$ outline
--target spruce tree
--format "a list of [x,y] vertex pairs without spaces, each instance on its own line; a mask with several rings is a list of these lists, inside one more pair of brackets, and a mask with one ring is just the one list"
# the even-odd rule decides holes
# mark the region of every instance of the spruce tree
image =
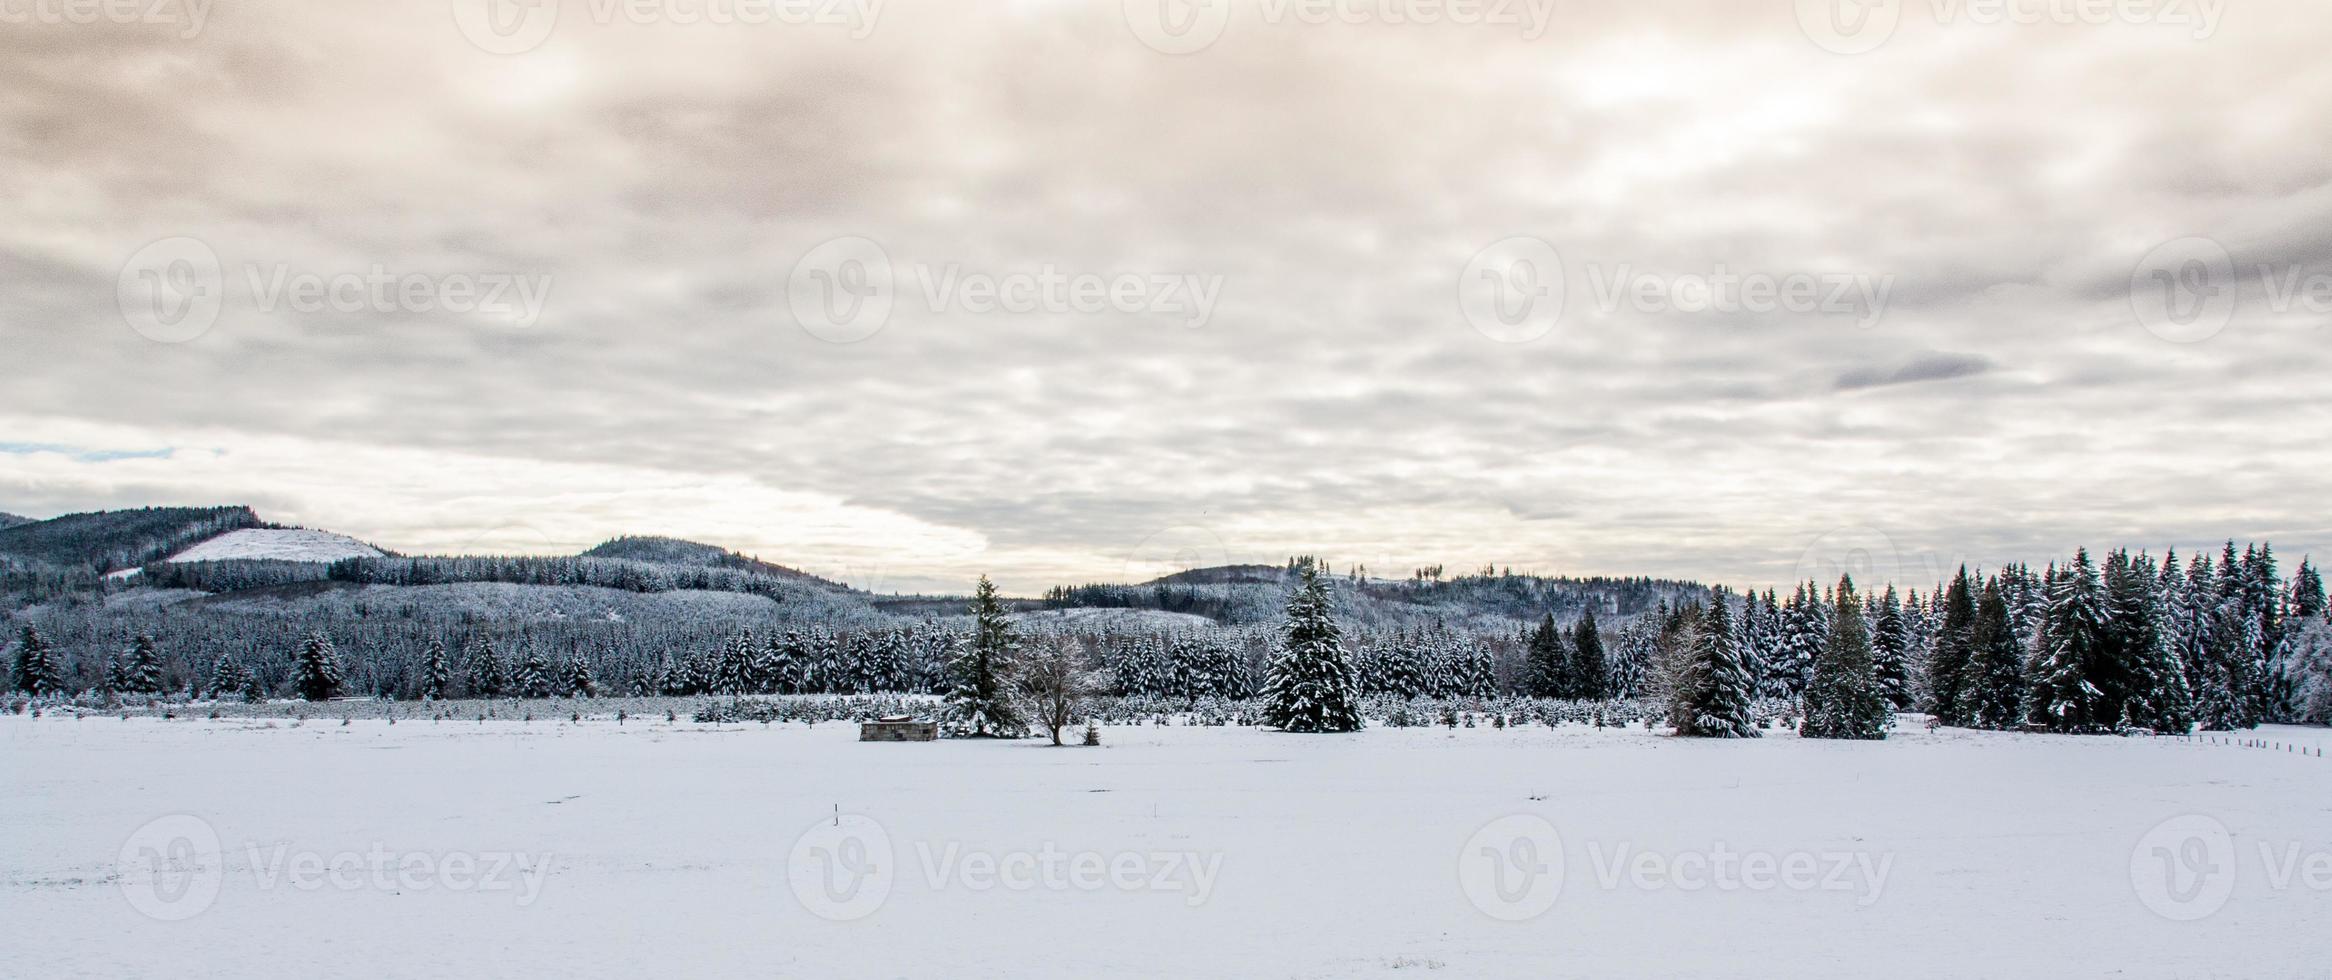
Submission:
[[2260,620],[2246,604],[2250,586],[2246,569],[2229,541],[2215,567],[2206,559],[2198,559],[2189,578],[2202,577],[2189,592],[2196,613],[2193,660],[2189,667],[2196,707],[2196,722],[2205,730],[2249,729],[2258,725],[2261,687]]
[[294,689],[301,698],[310,701],[326,701],[336,695],[341,687],[342,677],[334,648],[328,637],[320,631],[310,633],[296,656],[294,666]]
[[1825,642],[1827,626],[1821,613],[1822,604],[1817,591],[1801,582],[1782,610],[1782,632],[1779,649],[1779,662],[1772,665],[1777,675],[1773,689],[1786,699],[1801,696],[1810,676],[1813,663]]
[[507,683],[504,667],[491,639],[480,639],[472,659],[469,682],[473,697],[489,699],[501,696]]
[[994,584],[983,574],[978,583],[971,609],[974,620],[973,631],[949,667],[950,685],[945,698],[945,715],[961,732],[973,736],[1019,737],[1026,734],[1027,724],[1012,696],[1019,641],[1005,615]]
[[1348,732],[1360,729],[1355,676],[1347,660],[1340,628],[1335,621],[1332,595],[1312,563],[1301,565],[1297,583],[1287,596],[1278,647],[1264,689],[1263,723],[1290,732]]
[[2033,672],[2029,718],[2034,723],[2056,731],[2085,732],[2105,730],[2119,722],[2119,712],[2099,682],[2105,679],[2104,663],[2108,654],[2106,601],[2098,575],[2085,549],[2078,550],[2073,565],[2052,577],[2048,612],[2042,627],[2044,647]]
[[446,644],[441,638],[432,638],[424,652],[421,681],[421,694],[424,699],[435,700],[444,699],[451,684],[451,676]]
[[1545,613],[1529,636],[1526,648],[1526,690],[1531,696],[1545,698],[1562,698],[1570,696],[1569,670],[1570,665],[1561,631],[1556,625],[1552,613]]
[[1940,724],[1966,727],[1972,720],[1966,697],[1974,621],[1976,617],[1975,598],[1967,569],[1963,564],[1947,587],[1943,598],[1944,610],[1928,665],[1928,684],[1929,710]]
[[597,694],[597,684],[586,658],[578,654],[570,658],[566,666],[564,686],[569,697],[594,698]]
[[2288,612],[2290,616],[2303,622],[2322,619],[2327,615],[2327,598],[2325,586],[2318,570],[2313,567],[2308,559],[2304,558],[2293,576]]
[[20,630],[14,671],[16,688],[36,696],[62,694],[64,686],[61,665],[45,640],[33,626],[27,625]]
[[221,655],[215,663],[208,684],[210,696],[214,700],[230,694],[241,694],[251,686],[252,678],[232,655]]
[[119,687],[123,692],[150,696],[160,694],[163,689],[163,669],[155,640],[149,635],[141,633],[135,637],[128,659],[123,668],[122,682]]
[[1672,692],[1678,701],[1670,706],[1671,721],[1680,737],[1753,738],[1762,735],[1753,716],[1751,679],[1741,657],[1739,641],[1733,630],[1725,590],[1718,587],[1696,620],[1688,618],[1678,621],[1679,639],[1689,642],[1680,676],[1674,678]]
[[1909,637],[1902,604],[1891,582],[1877,606],[1877,613],[1872,622],[1872,648],[1880,689],[1892,710],[1909,710],[1912,706],[1912,694],[1908,668],[1909,656]]
[[1752,677],[1759,695],[1766,698],[1783,699],[1794,696],[1793,679],[1790,675],[1785,614],[1776,590],[1769,586],[1759,607],[1760,614],[1754,626],[1756,632],[1754,650],[1744,650],[1744,666]]
[[2124,724],[2160,732],[2184,733],[2192,726],[2193,702],[2171,635],[2170,614],[2159,585],[2161,572],[2147,556],[2118,552],[2109,558],[2105,580],[2109,619],[2107,679],[2115,684],[2109,689]]
[[1581,619],[1573,626],[1571,648],[1572,677],[1576,686],[1576,697],[1588,700],[1602,700],[1612,696],[1604,646],[1591,604],[1584,611]]
[[2026,687],[2023,650],[2016,637],[2005,595],[1997,575],[1985,582],[1971,634],[1972,659],[1968,669],[1969,682],[1965,705],[1970,724],[1978,728],[2011,729],[2023,721]]
[[550,666],[538,650],[530,650],[517,669],[514,679],[519,697],[530,699],[544,699],[554,696],[555,689]]
[[1891,716],[1876,670],[1868,627],[1850,578],[1842,577],[1834,593],[1829,637],[1804,695],[1804,720],[1799,731],[1804,737],[1831,739],[1883,739]]

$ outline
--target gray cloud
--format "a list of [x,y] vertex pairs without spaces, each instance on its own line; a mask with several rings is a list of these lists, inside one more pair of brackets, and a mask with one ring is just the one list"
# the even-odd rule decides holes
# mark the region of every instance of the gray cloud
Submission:
[[1994,369],[1994,365],[1986,358],[1974,355],[1943,353],[1921,353],[1893,367],[1857,367],[1840,374],[1833,385],[1840,391],[1962,378],[1985,373]]
[[[986,568],[1017,589],[1110,576],[1161,527],[1204,525],[1240,560],[1307,551],[1390,569],[1439,562],[1778,581],[1833,527],[1877,527],[1913,554],[2037,560],[2084,542],[2168,543],[2269,532],[2292,554],[2322,545],[2324,344],[2304,318],[2265,309],[2254,282],[2230,327],[2200,345],[2162,342],[2131,317],[2129,274],[2152,245],[2189,234],[2220,237],[2242,263],[2325,271],[2328,76],[2311,69],[2332,10],[2276,1],[2195,42],[2132,24],[2081,30],[1916,23],[1867,56],[1833,57],[1799,36],[1788,4],[1564,4],[1555,30],[1532,42],[1490,28],[1238,23],[1206,52],[1163,58],[1133,41],[1112,0],[975,11],[934,0],[894,0],[864,41],[819,28],[595,25],[577,3],[542,49],[499,57],[468,46],[441,8],[351,10],[290,3],[222,7],[192,42],[141,29],[37,24],[0,39],[0,174],[17,202],[0,233],[0,340],[12,354],[4,416],[13,442],[86,445],[84,425],[138,446],[291,439],[322,458],[482,458],[591,483],[480,499],[449,479],[402,482],[385,505],[362,472],[140,471],[132,501],[121,477],[0,454],[0,510],[41,510],[240,493],[405,551],[511,522],[508,511],[586,510],[588,528],[670,533],[689,522],[620,484],[649,473],[712,487],[731,479],[978,536],[985,550],[903,545],[889,578],[943,584]],[[873,338],[829,345],[794,324],[785,283],[798,258],[843,234],[875,238],[904,273],[1123,272],[1220,276],[1221,302],[1203,328],[1136,313],[978,313],[903,300]],[[525,328],[443,314],[259,310],[243,272],[361,272],[377,264],[397,273],[550,275],[543,319]],[[1624,270],[1665,283],[1714,274],[1888,277],[1893,287],[1874,327],[1840,313],[1604,306],[1593,285]],[[124,257],[172,234],[202,238],[230,269],[225,314],[199,341],[156,345],[125,327],[113,296]],[[1543,237],[1562,252],[1569,305],[1553,332],[1526,345],[1492,342],[1460,317],[1455,290],[1474,252],[1512,234]],[[871,538],[768,557],[816,568],[862,563],[884,542]],[[740,517],[733,547],[813,547]],[[2242,500],[2198,474],[2242,471]]]

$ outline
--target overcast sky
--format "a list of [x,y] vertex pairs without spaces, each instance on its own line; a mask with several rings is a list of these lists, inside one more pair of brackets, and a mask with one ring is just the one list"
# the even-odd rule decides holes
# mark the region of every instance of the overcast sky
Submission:
[[574,551],[621,532],[686,535],[880,589],[961,588],[983,571],[1012,591],[1307,552],[1397,575],[1418,564],[1685,577],[1755,586],[1855,566],[1924,587],[1952,562],[2044,561],[2084,544],[2190,548],[2227,537],[2273,539],[2288,564],[2331,543],[2332,65],[2332,8],[2319,0],[2019,7],[2031,24],[1922,0],[1839,14],[1786,0],[1453,7],[1427,25],[1407,0],[1349,0],[1322,23],[1283,3],[1185,7],[1132,3],[891,1],[819,24],[725,0],[482,10],[482,3],[164,3],[164,23],[91,23],[61,0],[0,1],[0,510],[35,516],[143,504],[251,503],[268,519],[342,531],[402,552]]

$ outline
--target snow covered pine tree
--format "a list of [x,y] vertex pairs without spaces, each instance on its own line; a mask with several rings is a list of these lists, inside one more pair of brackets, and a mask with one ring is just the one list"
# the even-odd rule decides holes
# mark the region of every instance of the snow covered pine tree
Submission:
[[983,574],[978,583],[971,609],[975,621],[973,633],[949,666],[950,681],[945,700],[945,717],[967,736],[1021,737],[1028,730],[1013,697],[1013,669],[1019,642],[1006,618],[993,583]]
[[328,637],[319,631],[310,633],[296,657],[294,667],[294,688],[303,699],[311,701],[326,701],[338,693],[342,679],[334,648]]
[[1335,622],[1332,596],[1312,562],[1300,566],[1298,582],[1287,596],[1278,652],[1272,662],[1264,690],[1263,723],[1288,732],[1351,732],[1363,727],[1357,708],[1357,687],[1354,672],[1347,659],[1339,626]]
[[17,689],[36,696],[62,693],[63,684],[61,667],[42,636],[34,627],[28,625],[21,629],[15,663],[14,682]]
[[1881,739],[1892,716],[1874,663],[1869,632],[1850,577],[1842,577],[1836,589],[1828,639],[1821,656],[1817,658],[1804,697],[1804,719],[1800,731],[1803,737],[1830,739]]
[[1675,689],[1680,699],[1670,710],[1680,737],[1753,738],[1761,736],[1751,711],[1752,683],[1730,620],[1728,593],[1722,587],[1712,590],[1711,600],[1692,630],[1691,643],[1680,684]]
[[436,700],[444,698],[451,681],[446,645],[441,638],[432,638],[425,652],[422,675],[421,693],[425,699]]

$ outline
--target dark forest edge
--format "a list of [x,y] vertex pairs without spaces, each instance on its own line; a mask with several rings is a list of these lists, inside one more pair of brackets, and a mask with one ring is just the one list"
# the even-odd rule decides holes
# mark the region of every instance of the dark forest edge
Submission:
[[1391,722],[1383,703],[1466,704],[1453,719],[1513,716],[1489,703],[1660,704],[1659,723],[1681,734],[1747,738],[1785,721],[1805,735],[1880,738],[1899,712],[1926,712],[1940,725],[2077,732],[2179,732],[2332,721],[2332,640],[2320,574],[2305,559],[2287,578],[2266,544],[2194,556],[2080,552],[2040,570],[2016,563],[1904,592],[1893,583],[1811,582],[1759,594],[1666,579],[1545,577],[1492,568],[1450,578],[1430,567],[1398,580],[1329,572],[1318,560],[1194,570],[1146,583],[1061,586],[1032,601],[1003,598],[982,580],[974,598],[916,597],[907,605],[711,546],[660,538],[621,538],[579,556],[364,557],[318,562],[248,559],[173,563],[159,559],[225,531],[269,527],[247,508],[164,508],[79,515],[0,528],[0,566],[12,571],[4,608],[9,688],[34,702],[111,706],[358,696],[393,702],[611,697],[693,698],[947,696],[974,732],[1017,733],[1020,674],[1054,655],[1083,698],[1217,705],[1202,715],[1318,732]]

